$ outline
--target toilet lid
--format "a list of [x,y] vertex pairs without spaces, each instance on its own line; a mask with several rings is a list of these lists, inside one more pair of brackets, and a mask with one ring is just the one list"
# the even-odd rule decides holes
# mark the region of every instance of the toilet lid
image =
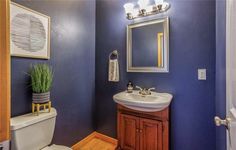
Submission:
[[73,150],[71,148],[64,146],[60,145],[56,145],[54,144],[49,147],[46,147],[41,150]]

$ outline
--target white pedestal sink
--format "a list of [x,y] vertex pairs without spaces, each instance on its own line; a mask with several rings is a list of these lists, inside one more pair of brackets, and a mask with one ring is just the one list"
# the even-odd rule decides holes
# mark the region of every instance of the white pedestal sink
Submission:
[[151,95],[147,95],[143,96],[144,95],[139,94],[139,91],[135,90],[131,93],[127,93],[126,91],[118,93],[113,96],[113,100],[117,103],[131,109],[140,111],[149,112],[153,112],[160,111],[168,107],[171,102],[173,96],[171,94],[167,93],[163,93],[151,92]]

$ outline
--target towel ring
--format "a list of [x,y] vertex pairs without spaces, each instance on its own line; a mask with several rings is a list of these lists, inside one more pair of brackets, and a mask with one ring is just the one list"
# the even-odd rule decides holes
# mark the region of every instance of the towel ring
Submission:
[[109,54],[109,58],[110,60],[112,55],[113,55],[117,57],[118,60],[118,52],[119,51],[115,50],[113,51]]

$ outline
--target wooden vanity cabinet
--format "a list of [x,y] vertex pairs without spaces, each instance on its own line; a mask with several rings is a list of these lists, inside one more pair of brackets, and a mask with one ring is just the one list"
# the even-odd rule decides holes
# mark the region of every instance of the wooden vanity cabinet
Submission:
[[117,115],[118,127],[117,129],[118,133],[118,149],[125,150],[169,150],[169,110],[168,108],[162,111],[156,112],[152,112],[150,113],[132,110],[120,105],[118,105],[118,117]]

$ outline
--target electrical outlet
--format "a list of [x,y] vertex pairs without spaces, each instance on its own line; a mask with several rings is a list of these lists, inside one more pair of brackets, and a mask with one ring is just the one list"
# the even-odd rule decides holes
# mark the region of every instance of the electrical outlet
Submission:
[[198,80],[206,80],[206,69],[198,69]]

